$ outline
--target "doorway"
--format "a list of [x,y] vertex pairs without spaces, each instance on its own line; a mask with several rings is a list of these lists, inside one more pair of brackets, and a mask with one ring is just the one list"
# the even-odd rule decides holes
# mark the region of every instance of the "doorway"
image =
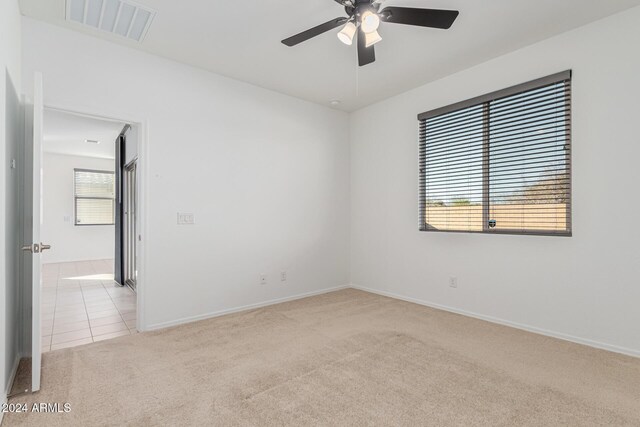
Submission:
[[[127,131],[133,130],[124,159],[143,151],[146,125],[138,119],[133,126],[124,121],[64,107],[44,107],[43,74],[35,72],[33,98],[24,97],[24,146],[18,156],[23,169],[20,177],[22,192],[20,199],[22,245],[20,249],[20,351],[23,355],[18,371],[26,375],[17,377],[11,394],[40,390],[43,353],[136,333],[143,320],[138,321],[138,307],[142,307],[142,263],[134,258],[135,288],[138,293],[115,278],[117,262],[122,262],[123,244],[113,245],[122,235],[114,230],[122,231],[122,209],[116,207],[121,201],[121,177],[123,164],[116,161],[113,151],[118,154]],[[143,163],[137,163],[135,201],[136,254],[143,251],[140,217],[145,213],[137,198],[145,188],[138,174]],[[102,165],[89,165],[84,161],[50,161],[52,156],[63,158],[92,158],[91,162],[108,162]],[[75,239],[87,233],[96,233],[95,239]],[[61,208],[46,221],[45,214],[56,212],[55,206]],[[97,138],[97,128],[107,132]],[[56,171],[61,172],[62,180],[55,179]],[[119,129],[119,135],[114,142],[113,133]],[[97,235],[108,236],[100,240]]]
[[[43,117],[42,162],[42,240],[51,245],[51,249],[41,255],[42,262],[41,335],[43,352],[82,345],[135,333],[137,316],[135,286],[124,286],[115,278],[116,234],[121,229],[116,212],[118,205],[116,147],[121,136],[130,126],[126,123],[98,117],[93,117],[45,108]],[[135,264],[135,249],[130,256]],[[135,205],[135,199],[131,199],[127,205]]]

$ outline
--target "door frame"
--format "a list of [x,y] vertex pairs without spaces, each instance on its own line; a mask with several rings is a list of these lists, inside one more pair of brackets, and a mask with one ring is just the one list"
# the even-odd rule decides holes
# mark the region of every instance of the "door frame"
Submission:
[[44,108],[73,114],[86,117],[130,124],[132,126],[137,126],[138,132],[137,139],[137,160],[138,202],[137,211],[138,223],[137,234],[141,237],[137,239],[137,255],[136,264],[138,270],[137,279],[137,286],[136,308],[137,314],[136,329],[140,332],[147,330],[145,303],[146,288],[145,284],[147,259],[146,242],[149,238],[148,231],[147,189],[148,175],[148,122],[146,118],[124,112],[85,106],[86,105],[74,105],[45,102]]
[[[122,281],[123,286],[129,286],[133,291],[137,293],[137,277],[133,277],[133,286],[130,282],[130,277],[127,270],[131,267],[128,263],[127,258],[131,255],[127,248],[129,242],[123,237],[128,232],[124,230],[129,226],[130,216],[130,207],[129,203],[131,195],[129,191],[133,191],[133,206],[134,218],[133,227],[135,231],[133,238],[135,243],[134,250],[133,265],[135,274],[137,263],[137,241],[136,237],[138,233],[138,218],[137,220],[138,199],[137,164],[138,160],[137,155],[122,167],[122,208],[123,212],[122,221]],[[130,178],[129,173],[133,170],[134,177],[132,186],[129,181]]]

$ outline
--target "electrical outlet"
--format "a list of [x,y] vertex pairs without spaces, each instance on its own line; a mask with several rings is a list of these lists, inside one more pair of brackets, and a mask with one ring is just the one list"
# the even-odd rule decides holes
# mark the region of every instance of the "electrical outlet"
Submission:
[[194,215],[193,213],[178,213],[177,216],[177,223],[180,225],[193,225],[195,224],[195,220]]
[[261,274],[260,277],[260,284],[262,285],[266,285],[267,283],[267,275],[265,274]]
[[282,282],[286,282],[287,280],[287,272],[285,271],[281,271],[281,273],[280,277]]
[[457,288],[458,286],[458,278],[453,276],[452,275],[449,279],[449,286],[453,288]]

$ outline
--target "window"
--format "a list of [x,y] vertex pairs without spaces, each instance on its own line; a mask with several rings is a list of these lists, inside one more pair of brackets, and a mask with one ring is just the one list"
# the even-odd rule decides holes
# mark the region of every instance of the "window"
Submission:
[[75,220],[75,225],[79,226],[92,225],[114,225],[115,187],[114,172],[79,169],[74,169]]
[[420,129],[420,231],[450,231],[519,234],[571,235],[571,72],[568,71],[419,115]]

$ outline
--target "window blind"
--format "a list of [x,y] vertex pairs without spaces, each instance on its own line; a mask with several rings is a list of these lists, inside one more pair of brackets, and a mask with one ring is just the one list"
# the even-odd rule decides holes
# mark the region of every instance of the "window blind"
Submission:
[[114,224],[114,213],[115,183],[114,172],[78,169],[74,169],[75,216],[75,225],[109,225]]
[[568,71],[419,115],[420,221],[420,230],[526,234],[571,235],[571,72]]

